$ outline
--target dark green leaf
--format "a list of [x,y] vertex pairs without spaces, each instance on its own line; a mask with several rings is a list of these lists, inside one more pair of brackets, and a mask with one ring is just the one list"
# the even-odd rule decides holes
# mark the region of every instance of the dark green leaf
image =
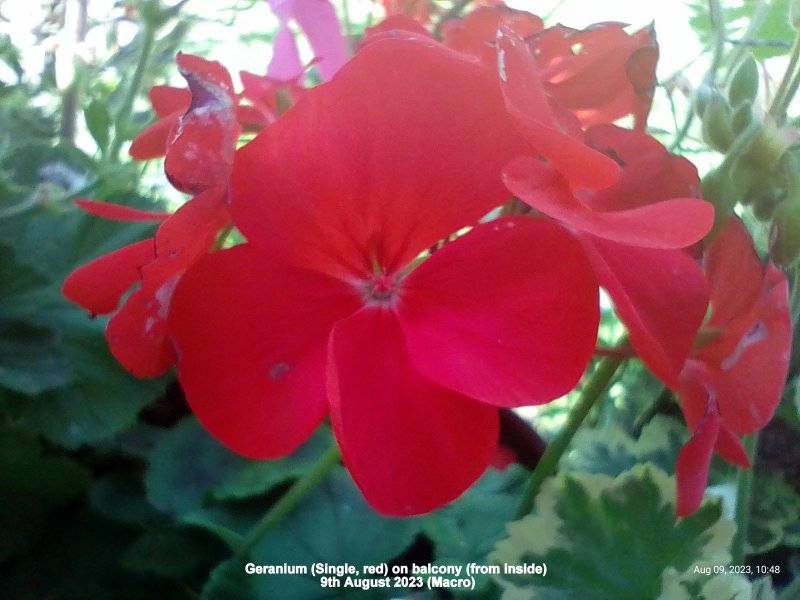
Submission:
[[76,463],[66,458],[46,456],[36,438],[28,432],[8,428],[0,430],[0,531],[4,532],[0,538],[0,561],[31,547],[44,532],[49,514],[56,508],[82,495],[88,486],[90,480],[88,472]]
[[6,400],[7,409],[20,422],[43,435],[53,442],[69,449],[110,439],[133,424],[140,410],[162,392],[165,384],[163,379],[137,380],[123,370],[110,354],[102,332],[104,323],[97,320],[93,321],[76,309],[48,312],[47,321],[60,335],[64,354],[75,375],[70,384],[34,397],[13,397]]
[[132,571],[164,578],[180,578],[201,567],[209,567],[218,562],[226,553],[225,547],[216,539],[200,530],[177,527],[163,527],[146,531],[128,549],[122,558],[122,566]]
[[143,485],[140,479],[132,474],[116,471],[106,477],[96,480],[89,494],[89,501],[92,508],[109,520],[128,525],[141,526],[151,525],[159,521],[160,514],[151,506],[147,502]]
[[[328,477],[325,483],[274,529],[264,536],[254,549],[250,558],[223,563],[213,574],[202,595],[205,600],[221,600],[229,598],[290,598],[296,600],[355,597],[387,597],[385,592],[358,594],[355,588],[321,588],[318,577],[310,575],[311,565],[318,562],[334,565],[351,564],[361,572],[364,565],[376,565],[389,561],[401,553],[410,543],[422,524],[416,519],[392,519],[379,516],[366,503],[344,468],[337,468]],[[304,575],[285,574],[277,575],[245,575],[244,568],[247,561],[259,565],[302,565],[307,567],[308,573]]]
[[187,418],[163,437],[154,448],[145,480],[149,501],[161,511],[180,515],[201,507],[207,498],[225,499],[246,497],[265,493],[278,484],[303,474],[311,467],[328,443],[329,434],[322,429],[294,454],[284,459],[271,461],[254,461],[246,459],[225,448],[205,431],[194,418]]

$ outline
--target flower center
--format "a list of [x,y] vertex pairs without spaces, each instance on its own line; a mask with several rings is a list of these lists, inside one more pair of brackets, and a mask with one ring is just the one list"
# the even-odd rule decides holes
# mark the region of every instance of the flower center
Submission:
[[369,305],[390,306],[395,303],[398,295],[398,287],[396,278],[391,275],[379,274],[375,274],[364,281],[363,291],[365,302]]

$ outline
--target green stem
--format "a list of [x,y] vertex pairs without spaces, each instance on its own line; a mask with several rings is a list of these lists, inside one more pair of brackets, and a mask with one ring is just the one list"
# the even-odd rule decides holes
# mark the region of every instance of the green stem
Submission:
[[29,197],[15,205],[0,210],[0,219],[4,219],[12,217],[25,212],[41,204],[41,200],[38,194],[32,192]]
[[732,546],[732,564],[743,565],[746,554],[747,531],[749,526],[753,479],[753,471],[756,457],[758,433],[746,437],[743,442],[753,468],[740,470],[738,475],[735,514],[735,521],[737,525],[737,529]]
[[724,56],[725,42],[727,37],[722,9],[719,0],[708,0],[709,12],[712,28],[714,35],[714,45],[711,65],[705,77],[705,82],[714,88],[717,78],[717,72],[722,62]]
[[800,72],[797,68],[800,61],[800,34],[795,36],[791,51],[789,63],[773,99],[773,101],[769,109],[769,113],[778,123],[782,123],[785,116],[786,109],[797,90],[798,80],[800,80]]
[[787,587],[783,590],[777,598],[777,600],[800,600],[800,577],[798,577]]
[[723,84],[727,85],[732,78],[740,62],[745,56],[748,49],[747,45],[743,42],[753,39],[762,25],[769,11],[771,2],[761,2],[752,18],[751,18],[747,29],[739,40],[740,43],[736,46],[731,56],[728,68],[725,76],[723,80]]
[[153,50],[155,39],[156,29],[145,22],[143,32],[143,37],[139,60],[115,121],[115,135],[109,150],[110,161],[116,162],[122,145],[125,139],[125,132],[129,123],[133,105],[141,87],[144,75],[148,67]]
[[235,553],[234,558],[242,558],[248,555],[265,534],[276,526],[293,511],[307,495],[321,485],[330,471],[339,463],[340,455],[336,442],[323,454],[312,469],[294,483],[291,487],[271,508],[264,516],[248,533]]
[[532,511],[535,498],[541,486],[546,479],[555,472],[558,463],[572,439],[595,403],[610,383],[619,368],[626,358],[619,356],[609,356],[602,360],[583,389],[577,403],[571,410],[563,428],[548,446],[529,479],[518,506],[517,517],[521,518]]

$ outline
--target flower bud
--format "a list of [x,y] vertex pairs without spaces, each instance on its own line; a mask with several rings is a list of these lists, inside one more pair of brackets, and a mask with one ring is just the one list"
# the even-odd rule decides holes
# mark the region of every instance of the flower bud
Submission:
[[693,102],[695,113],[698,117],[702,118],[709,102],[715,90],[710,86],[706,84],[702,84],[695,90]]
[[733,113],[731,121],[731,126],[733,133],[737,137],[744,132],[751,123],[753,118],[753,113],[751,101],[744,101],[737,106]]
[[789,266],[800,254],[800,202],[783,202],[775,209],[770,237],[770,254],[774,261],[783,266]]
[[731,125],[732,117],[732,113],[731,108],[726,99],[718,92],[714,90],[708,100],[703,115],[702,129],[703,139],[713,148],[721,152],[726,152],[733,142],[734,137]]
[[790,136],[779,128],[771,118],[767,116],[761,128],[754,136],[742,153],[747,159],[763,169],[770,170],[775,168],[792,144]]
[[759,77],[758,66],[754,58],[748,54],[737,69],[731,81],[728,91],[728,98],[731,106],[735,108],[744,102],[754,102],[758,92],[759,86]]
[[771,188],[754,188],[751,194],[746,195],[750,200],[752,205],[753,215],[759,220],[763,222],[769,221],[773,216],[781,200],[782,190]]
[[139,13],[143,22],[153,29],[158,29],[164,25],[169,19],[171,15],[169,10],[162,6],[160,0],[139,0],[138,5]]

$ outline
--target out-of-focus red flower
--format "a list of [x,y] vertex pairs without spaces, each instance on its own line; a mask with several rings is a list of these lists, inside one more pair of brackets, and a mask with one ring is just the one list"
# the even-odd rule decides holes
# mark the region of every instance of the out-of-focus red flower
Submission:
[[292,20],[296,21],[305,34],[315,56],[315,62],[323,81],[328,81],[348,59],[347,43],[342,34],[335,10],[328,0],[267,0],[271,9],[280,21],[280,27],[273,44],[273,56],[268,67],[268,75],[271,79],[287,82],[297,81],[305,73],[305,68],[300,59],[293,31],[289,25]]
[[682,449],[677,460],[677,515],[691,515],[700,505],[707,482],[710,462],[714,451],[729,462],[749,468],[749,459],[738,436],[752,433],[767,425],[778,405],[787,374],[791,340],[791,320],[788,302],[788,284],[784,275],[770,262],[763,264],[755,252],[752,241],[740,219],[733,217],[705,253],[704,262],[711,289],[711,313],[698,344],[684,367],[678,389],[682,408],[693,437]]
[[[653,138],[643,133],[608,125],[594,127],[587,132],[582,148],[612,162],[620,174],[613,183],[601,189],[572,191],[567,174],[557,168],[562,159],[571,161],[567,169],[571,173],[578,168],[573,159],[560,156],[550,164],[530,156],[518,157],[509,164],[504,173],[506,184],[515,195],[535,209],[577,230],[613,241],[644,247],[668,249],[685,247],[698,241],[710,230],[713,222],[713,205],[699,198],[700,188],[696,169],[688,160],[671,154]],[[593,155],[589,162],[598,162]]]
[[365,31],[365,42],[374,40],[374,38],[380,34],[389,35],[398,35],[402,32],[417,36],[434,38],[419,22],[407,16],[399,14],[389,16],[376,25],[369,27]]
[[708,286],[701,268],[683,248],[698,241],[710,230],[713,220],[713,207],[699,198],[700,184],[696,169],[685,159],[672,155],[653,138],[643,133],[607,125],[592,127],[585,134],[585,146],[615,161],[621,169],[619,179],[604,189],[573,192],[565,179],[553,166],[532,157],[516,158],[505,170],[505,181],[511,191],[530,206],[571,228],[584,245],[600,282],[612,298],[618,315],[627,328],[632,346],[651,371],[669,386],[674,387],[704,318],[708,301]]
[[398,15],[408,17],[419,23],[426,24],[430,22],[430,18],[435,8],[431,0],[381,0],[386,12],[387,17]]
[[479,7],[462,18],[448,20],[443,24],[442,31],[443,40],[446,45],[454,49],[480,58],[494,69],[497,64],[497,31],[503,25],[523,40],[544,30],[544,26],[541,18],[531,13],[502,6],[485,7]]
[[[507,117],[495,74],[443,47],[398,38],[370,43],[327,84],[309,91],[301,102],[237,153],[231,182],[233,218],[249,243],[205,256],[183,275],[173,298],[168,325],[178,354],[179,376],[193,410],[212,434],[238,453],[263,458],[284,455],[303,443],[328,412],[346,465],[371,505],[384,514],[409,515],[433,510],[462,493],[491,462],[498,445],[498,407],[544,403],[570,390],[592,356],[598,320],[597,284],[580,245],[561,227],[540,219],[508,218],[476,225],[481,217],[508,198],[499,175],[503,164],[525,146]],[[418,263],[429,247],[469,225],[475,228]]]
[[574,113],[584,127],[599,124],[607,124],[627,115],[633,115],[636,129],[643,130],[649,113],[656,84],[655,70],[659,51],[652,26],[630,34],[626,33],[624,23],[601,23],[582,30],[577,30],[558,25],[526,39],[535,57],[546,92],[553,103]]

